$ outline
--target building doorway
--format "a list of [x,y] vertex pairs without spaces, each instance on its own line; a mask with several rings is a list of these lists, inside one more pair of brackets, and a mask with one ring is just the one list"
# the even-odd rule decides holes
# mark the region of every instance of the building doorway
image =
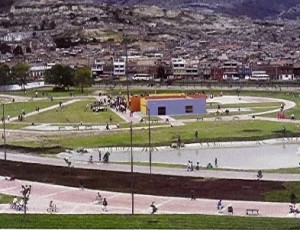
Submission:
[[166,107],[158,107],[158,115],[166,115]]

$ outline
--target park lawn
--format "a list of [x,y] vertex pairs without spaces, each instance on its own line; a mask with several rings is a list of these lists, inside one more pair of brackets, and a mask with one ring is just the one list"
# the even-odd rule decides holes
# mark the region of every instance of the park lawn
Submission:
[[[254,108],[258,107],[273,108],[278,108],[279,110],[281,103],[279,102],[265,102],[261,103],[257,102],[258,103],[247,103],[229,104],[222,104],[222,109],[227,108],[225,109],[236,108]],[[210,109],[217,109],[218,105],[219,104],[214,103],[213,106],[210,106],[210,104],[212,104],[207,102],[207,108]]]
[[[17,122],[9,122],[11,123],[6,123],[5,125],[6,129],[12,129],[16,130],[21,129],[30,125],[32,125],[28,123],[26,124],[22,122],[23,123]],[[0,129],[3,129],[3,123],[0,124]]]
[[38,97],[51,97],[51,96],[55,98],[56,97],[70,97],[71,93],[74,96],[85,96],[90,95],[96,90],[92,88],[85,88],[83,94],[82,94],[80,88],[70,87],[70,90],[66,90],[61,92],[57,92],[53,91],[53,87],[41,87],[43,88],[33,89],[27,89],[25,95],[23,90],[19,91],[17,91],[7,92],[6,94],[19,96],[36,97],[36,92],[38,92]]
[[10,117],[14,117],[19,115],[22,113],[22,109],[24,109],[25,113],[27,113],[35,111],[37,106],[41,109],[49,107],[54,105],[58,105],[59,103],[59,101],[65,102],[67,100],[61,100],[57,99],[57,100],[54,99],[53,101],[47,100],[42,100],[23,102],[17,102],[6,104],[5,105],[5,116],[10,115]]
[[[7,204],[12,203],[13,197],[14,196],[3,194],[0,193],[0,204]],[[1,227],[1,223],[0,225]]]
[[[286,136],[300,136],[300,131],[295,124],[289,123],[283,124],[279,122],[275,122],[252,120],[250,121],[233,121],[197,122],[190,122],[183,126],[151,128],[151,144],[154,146],[160,146],[169,145],[174,142],[178,142],[178,136],[179,134],[182,143],[207,142],[232,141],[251,141],[272,138],[278,138]],[[74,134],[73,136],[65,136],[62,134],[52,137],[47,144],[51,146],[57,145],[63,148],[74,148],[83,147],[87,148],[111,146],[130,146],[130,129],[125,129],[123,130],[119,129],[117,130],[111,130],[95,135],[78,136]],[[133,146],[148,146],[149,134],[148,126],[144,128],[133,129]],[[195,131],[197,130],[199,134],[199,138],[195,140]],[[24,145],[29,146],[27,142],[22,143],[18,142],[18,145]],[[32,147],[38,147],[37,143],[31,142]],[[283,128],[285,128],[285,133],[283,132]],[[14,144],[12,141],[10,144]]]
[[300,193],[300,183],[298,182],[287,182],[283,183],[284,187],[285,187],[283,190],[279,190],[269,191],[264,194],[265,201],[272,202],[291,202],[291,201],[290,197],[293,192],[296,197],[296,198],[299,203]]
[[278,169],[264,170],[265,172],[272,173],[276,173],[291,174],[300,174],[300,167],[296,167],[298,168],[282,168]]
[[299,229],[300,225],[298,218],[274,218],[252,217],[222,216],[196,215],[181,215],[177,214],[167,215],[161,215],[157,214],[153,215],[118,215],[114,214],[108,215],[67,215],[27,214],[26,216],[18,214],[0,214],[0,226],[3,228],[21,228],[44,229]]
[[124,120],[109,109],[107,111],[99,112],[93,112],[89,106],[86,112],[85,109],[87,105],[94,102],[93,100],[80,100],[82,101],[75,102],[66,106],[62,109],[57,109],[51,110],[34,115],[26,118],[25,120],[26,122],[43,123],[77,123],[75,124],[82,123],[99,123],[104,124],[110,121],[111,116],[113,123],[117,122],[121,122]]

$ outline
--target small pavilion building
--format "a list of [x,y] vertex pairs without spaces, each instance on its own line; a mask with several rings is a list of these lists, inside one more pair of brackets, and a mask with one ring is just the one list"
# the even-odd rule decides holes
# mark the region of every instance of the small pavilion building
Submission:
[[192,94],[188,95],[184,94],[155,94],[157,95],[152,95],[141,97],[131,97],[131,111],[135,112],[139,111],[146,115],[154,116],[173,115],[190,115],[197,114],[197,115],[206,113],[206,95],[202,94]]

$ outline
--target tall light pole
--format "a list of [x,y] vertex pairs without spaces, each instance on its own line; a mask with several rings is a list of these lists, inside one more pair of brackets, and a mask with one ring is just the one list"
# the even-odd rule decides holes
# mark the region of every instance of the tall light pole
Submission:
[[147,107],[148,117],[148,122],[149,128],[148,126],[149,133],[148,131],[149,145],[149,160],[150,174],[151,176],[152,170],[152,156],[151,141],[151,126],[150,115],[150,111],[149,107]]
[[130,154],[131,158],[131,191],[132,207],[132,215],[134,215],[134,188],[133,184],[134,182],[133,165],[133,133],[132,126],[132,122],[131,120],[130,127],[130,144],[131,156]]
[[127,107],[129,107],[129,86],[128,71],[128,44],[127,37],[128,36],[124,35],[125,49],[125,71],[126,83],[127,99]]
[[5,107],[4,103],[2,104],[3,108],[2,118],[3,120],[3,137],[4,143],[3,147],[4,153],[4,160],[6,160],[6,132],[5,127],[6,129],[5,124]]

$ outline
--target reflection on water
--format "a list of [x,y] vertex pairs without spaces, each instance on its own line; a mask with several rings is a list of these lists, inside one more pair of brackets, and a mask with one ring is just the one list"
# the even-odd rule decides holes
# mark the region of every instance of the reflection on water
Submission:
[[[300,153],[299,144],[294,143],[276,144],[264,144],[255,146],[239,147],[212,147],[204,146],[199,144],[179,149],[173,149],[168,147],[154,148],[152,152],[152,163],[158,163],[179,164],[186,165],[189,160],[195,164],[199,162],[201,166],[207,166],[209,162],[214,166],[214,159],[217,158],[219,167],[222,168],[245,169],[273,169],[282,168],[299,167],[300,157]],[[112,147],[114,148],[99,148],[103,155],[107,151],[111,152],[109,161],[114,162],[130,162],[130,148],[119,148]],[[133,148],[133,158],[134,162],[149,162],[149,153],[148,148]],[[90,155],[93,155],[93,159],[98,159],[98,149],[96,150],[90,150],[87,154],[73,153],[70,157],[71,160],[88,161]],[[210,144],[210,146],[218,146],[215,144]]]

